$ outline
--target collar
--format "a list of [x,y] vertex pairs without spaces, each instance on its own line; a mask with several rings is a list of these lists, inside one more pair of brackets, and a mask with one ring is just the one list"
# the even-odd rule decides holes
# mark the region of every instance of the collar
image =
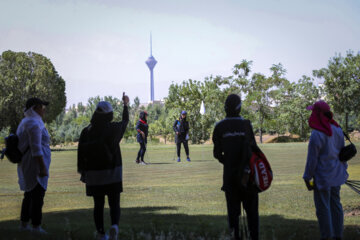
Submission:
[[24,112],[24,116],[28,118],[35,118],[35,119],[40,121],[43,122],[42,118],[41,117],[37,112],[32,109],[34,108],[32,108],[28,109],[28,110]]
[[238,119],[243,120],[243,117],[239,116],[226,116],[225,119]]

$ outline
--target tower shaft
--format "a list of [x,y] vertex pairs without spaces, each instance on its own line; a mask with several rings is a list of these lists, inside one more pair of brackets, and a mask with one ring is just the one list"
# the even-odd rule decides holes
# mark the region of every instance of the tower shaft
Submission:
[[150,101],[154,102],[153,101],[155,100],[154,93],[154,77],[153,70],[157,62],[153,56],[152,55],[152,36],[150,33],[150,56],[147,60],[146,63],[150,71]]
[[156,100],[154,98],[154,82],[153,73],[153,69],[151,69],[150,72],[150,101],[154,102],[152,101]]

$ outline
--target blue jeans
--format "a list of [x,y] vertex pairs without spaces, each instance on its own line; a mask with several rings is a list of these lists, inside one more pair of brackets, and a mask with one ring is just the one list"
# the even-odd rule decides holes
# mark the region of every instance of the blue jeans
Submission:
[[335,187],[331,187],[327,189],[317,190],[319,189],[314,189],[314,201],[316,209],[316,213],[318,220],[321,236],[321,238],[341,238],[343,234],[343,211],[342,206],[340,202],[340,186]]

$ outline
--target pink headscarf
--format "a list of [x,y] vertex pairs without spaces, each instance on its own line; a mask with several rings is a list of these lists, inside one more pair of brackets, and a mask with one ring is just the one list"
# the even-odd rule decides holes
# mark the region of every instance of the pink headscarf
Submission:
[[336,125],[334,126],[339,127],[339,125],[336,121],[331,118],[331,119],[324,115],[324,113],[328,112],[332,113],[329,106],[325,101],[321,100],[314,103],[314,104],[307,107],[307,110],[312,110],[312,113],[309,119],[309,126],[314,129],[318,130],[324,133],[329,136],[332,136],[332,131],[331,124]]

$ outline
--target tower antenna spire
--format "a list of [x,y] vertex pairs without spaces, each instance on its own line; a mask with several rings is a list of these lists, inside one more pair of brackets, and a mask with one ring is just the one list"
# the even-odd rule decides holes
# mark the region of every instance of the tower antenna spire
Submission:
[[152,56],[152,32],[150,32],[150,56]]
[[150,57],[146,60],[145,64],[146,63],[150,71],[150,101],[153,102],[154,100],[154,83],[153,70],[157,62],[155,59],[152,55],[152,32],[150,32]]

